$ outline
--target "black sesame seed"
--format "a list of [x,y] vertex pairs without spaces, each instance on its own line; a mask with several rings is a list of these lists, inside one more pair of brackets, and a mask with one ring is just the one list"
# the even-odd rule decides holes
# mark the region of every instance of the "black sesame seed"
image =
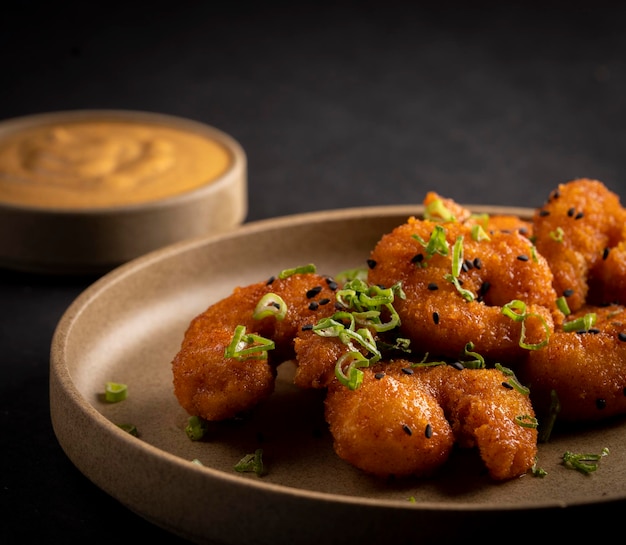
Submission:
[[313,311],[318,309],[319,307],[319,303],[315,301],[314,301],[309,304],[308,308]]
[[375,373],[374,377],[378,380],[382,379],[385,375],[385,373],[383,372],[379,372]]
[[427,424],[425,428],[425,436],[428,440],[429,439],[431,438],[433,434],[433,430],[431,424]]
[[401,371],[405,374],[409,375],[413,375],[414,373],[413,369],[409,368],[402,368]]
[[541,217],[545,217],[550,215],[550,211],[546,210],[542,210],[539,212],[539,216]]
[[458,370],[462,370],[464,369],[464,365],[460,362],[459,361],[455,361],[450,364],[452,367]]
[[582,212],[578,212],[575,216],[574,220],[575,219],[576,220],[582,219],[584,217],[584,213]]
[[326,281],[329,287],[332,291],[335,291],[338,287],[338,286],[337,282],[332,279],[328,278]]
[[523,235],[527,235],[529,231],[528,230],[527,228],[523,227],[522,227],[518,229],[518,232]]
[[610,252],[610,248],[606,247],[608,248],[604,248],[602,256],[602,259],[605,260],[608,258]]
[[471,260],[467,259],[465,259],[463,265],[464,266],[466,270],[471,270],[474,266]]
[[324,299],[320,299],[319,304],[321,305],[325,305],[329,303],[330,303],[331,300],[328,298],[322,298]]
[[304,324],[301,329],[302,331],[306,331],[313,330],[313,324]]
[[622,332],[619,332],[618,335],[618,340],[622,342],[626,342],[626,333]]
[[569,209],[568,209],[567,213],[568,217],[573,217],[575,213],[575,209],[573,207]]
[[596,334],[600,333],[600,330],[596,328],[591,328],[586,331],[591,334]]
[[513,386],[507,382],[502,382],[502,386],[506,388],[507,389],[513,389]]
[[309,289],[306,293],[306,297],[309,298],[315,297],[317,295],[322,291],[322,286],[316,286],[313,288]]
[[431,291],[435,291],[438,290],[438,284],[434,282],[432,282],[428,284],[427,289]]
[[276,278],[275,276],[271,276],[267,281],[266,285],[270,285],[274,282]]
[[525,255],[519,255],[518,257],[517,255],[517,260],[527,262],[525,261],[529,261],[529,256]]
[[480,258],[475,258],[473,261],[474,267],[478,269],[481,269],[482,265]]
[[370,269],[374,269],[376,267],[377,263],[376,261],[372,259],[368,259],[367,262],[367,264]]
[[488,292],[491,287],[491,286],[490,282],[486,281],[482,283],[482,284],[480,287],[480,294],[483,296]]
[[408,435],[411,436],[412,434],[412,430],[408,425],[404,424],[402,426],[403,431]]
[[440,320],[439,313],[435,311],[434,311],[432,315],[433,321],[435,325],[438,325]]
[[424,255],[420,253],[412,257],[411,262],[412,263],[421,263],[424,259]]
[[572,296],[574,294],[574,290],[572,289],[567,289],[563,291],[563,296],[567,298],[568,297]]
[[598,410],[602,410],[606,408],[606,400],[601,398],[597,398],[595,403]]

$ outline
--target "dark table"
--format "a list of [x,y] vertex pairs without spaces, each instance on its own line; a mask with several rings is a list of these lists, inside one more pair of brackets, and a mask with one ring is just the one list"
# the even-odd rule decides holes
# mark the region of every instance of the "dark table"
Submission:
[[[39,112],[87,108],[139,109],[183,116],[214,125],[234,136],[246,150],[249,163],[249,221],[328,208],[419,202],[431,188],[460,202],[534,207],[542,202],[557,183],[577,177],[598,178],[626,199],[626,10],[623,5],[570,3],[567,9],[533,5],[489,8],[473,3],[434,6],[395,2],[212,3],[191,1],[135,3],[114,0],[104,3],[18,3],[0,18],[0,119]],[[48,375],[50,340],[64,309],[97,277],[59,277],[0,270],[0,514],[0,542],[7,545],[45,540],[56,543],[110,543],[109,529],[174,543],[179,540],[133,514],[86,479],[63,453],[52,430],[49,414]],[[618,527],[611,517],[602,518],[602,528]]]

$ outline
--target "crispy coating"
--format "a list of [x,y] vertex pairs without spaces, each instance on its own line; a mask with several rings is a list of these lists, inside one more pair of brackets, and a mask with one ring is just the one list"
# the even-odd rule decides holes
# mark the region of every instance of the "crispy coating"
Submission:
[[364,370],[363,385],[354,391],[335,383],[330,385],[325,407],[327,420],[334,438],[336,452],[341,458],[368,473],[379,476],[431,475],[447,460],[454,445],[464,448],[477,447],[491,477],[495,480],[507,480],[524,474],[532,467],[537,453],[537,428],[522,426],[515,418],[524,415],[528,421],[535,416],[528,396],[503,385],[509,378],[497,369],[456,369],[447,365],[431,367],[411,367],[410,363],[399,360],[391,364],[380,364]]
[[[583,178],[560,184],[550,195],[546,203],[536,210],[533,219],[533,228],[536,248],[547,260],[555,276],[553,281],[557,296],[566,295],[570,310],[576,311],[586,304],[602,303],[604,301],[592,301],[588,298],[589,288],[596,266],[601,262],[606,249],[615,247],[624,237],[624,224],[626,220],[626,212],[620,204],[619,197],[599,181]],[[611,262],[601,275],[606,288],[601,296],[608,297],[606,290],[611,291]],[[622,275],[620,282],[626,282]]]
[[597,314],[597,322],[589,332],[574,332],[556,331],[550,339],[548,346],[540,350],[529,352],[526,363],[520,367],[518,376],[530,386],[532,400],[538,413],[544,416],[549,414],[552,400],[551,391],[556,393],[560,407],[556,416],[558,420],[573,422],[580,421],[598,421],[614,415],[626,413],[626,311],[623,306],[612,305],[605,307],[584,307],[567,319],[571,321],[590,312]]
[[[552,272],[542,255],[533,255],[530,240],[516,232],[492,232],[489,240],[474,240],[471,235],[471,226],[455,222],[439,223],[409,217],[407,222],[382,237],[371,253],[368,279],[371,283],[389,286],[400,282],[407,297],[394,303],[402,322],[401,328],[414,344],[424,351],[444,356],[459,357],[468,342],[474,342],[475,350],[485,357],[500,360],[514,360],[525,356],[525,349],[521,348],[522,323],[525,327],[525,342],[532,344],[542,342],[562,316],[556,305],[556,295],[552,286]],[[463,289],[473,294],[471,302],[465,299],[449,278],[452,271],[452,247],[459,236],[463,239],[463,267],[458,277]],[[436,226],[443,227],[450,250],[447,255],[436,254],[428,258],[423,244],[416,237],[428,242]],[[528,319],[523,322],[513,320],[502,313],[502,306],[514,300],[523,301],[527,306]]]
[[[319,319],[334,312],[334,294],[335,284],[328,278],[313,273],[295,274],[286,278],[236,288],[230,296],[218,301],[192,320],[183,338],[180,349],[172,361],[174,392],[180,404],[189,414],[203,417],[208,420],[221,420],[232,418],[249,409],[268,397],[273,391],[277,365],[294,356],[293,340],[297,333],[304,325],[316,323]],[[267,359],[249,359],[244,361],[224,356],[224,350],[230,343],[237,325],[244,325],[247,333],[254,333],[274,341],[276,346]],[[278,320],[273,316],[257,319],[253,316],[255,308],[263,296],[269,293],[277,294],[285,301],[288,310],[284,319]]]

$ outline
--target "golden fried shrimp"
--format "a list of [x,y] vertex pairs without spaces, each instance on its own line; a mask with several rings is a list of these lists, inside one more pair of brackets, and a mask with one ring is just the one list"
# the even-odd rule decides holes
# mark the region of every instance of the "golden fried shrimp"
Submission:
[[454,435],[441,406],[429,390],[427,384],[402,373],[385,372],[387,366],[380,364],[364,370],[363,384],[354,391],[335,381],[330,384],[325,403],[325,416],[334,441],[334,449],[340,458],[366,473],[382,477],[393,475],[398,477],[430,475],[448,459],[454,445]]
[[469,225],[479,225],[488,233],[496,231],[512,232],[516,231],[529,238],[532,237],[532,221],[523,219],[517,215],[507,214],[475,214],[467,207],[458,203],[452,199],[443,197],[433,191],[429,191],[426,195],[423,201],[425,211],[424,215],[425,219],[429,219],[446,221],[455,221]]
[[[553,272],[555,289],[558,296],[565,296],[570,310],[576,311],[586,304],[595,303],[589,299],[589,283],[592,279],[595,267],[601,263],[608,249],[612,248],[624,239],[624,224],[626,220],[626,212],[620,204],[619,197],[608,189],[604,184],[596,180],[584,179],[577,179],[559,185],[550,195],[546,203],[536,210],[533,219],[534,239],[538,252],[546,258]],[[611,286],[610,273],[603,274],[603,280]]]
[[[221,420],[234,417],[268,397],[273,391],[277,365],[294,356],[293,339],[302,327],[334,312],[334,292],[336,285],[332,279],[312,273],[297,274],[236,288],[231,295],[215,303],[192,320],[184,335],[180,349],[172,361],[174,392],[181,406],[190,414],[210,420]],[[230,344],[238,326],[244,326],[246,334],[255,334],[272,341],[276,347],[268,352],[253,352],[249,357],[225,356],[225,350]],[[267,316],[257,316],[255,311],[265,296],[270,296],[269,307],[279,297],[284,303],[285,316],[280,318],[272,312]]]
[[534,412],[528,396],[507,385],[508,377],[498,369],[459,369],[446,365],[431,367],[412,367],[409,362],[398,360],[392,364],[380,364],[364,370],[364,381],[358,389],[351,390],[335,382],[330,385],[325,404],[325,412],[337,454],[346,461],[368,473],[379,476],[430,475],[446,462],[454,445],[464,448],[477,447],[491,477],[495,480],[506,480],[525,474],[534,463],[537,452],[537,431],[534,425]]
[[560,406],[556,416],[557,420],[570,421],[598,421],[614,415],[626,413],[626,309],[618,304],[604,307],[583,307],[568,317],[568,322],[574,323],[588,314],[596,314],[596,323],[588,327],[581,325],[579,330],[570,332],[562,330],[555,331],[546,347],[528,353],[527,360],[518,371],[521,380],[530,387],[532,399],[538,413],[544,416],[550,414],[553,390]]
[[310,331],[306,331],[299,334],[294,341],[294,345],[297,365],[294,377],[294,384],[301,388],[313,388],[317,389],[326,388],[335,378],[335,363],[350,349],[337,337],[321,337]]
[[[406,295],[405,299],[398,298],[394,304],[401,319],[400,327],[413,344],[425,352],[457,358],[469,341],[484,357],[507,362],[523,357],[525,350],[522,345],[542,344],[562,316],[556,305],[556,295],[552,285],[552,273],[543,256],[534,253],[530,241],[517,232],[492,232],[488,238],[472,236],[472,226],[456,222],[441,223],[410,218],[407,222],[382,237],[370,254],[368,278],[369,283],[388,286],[400,282]],[[519,300],[525,308],[526,319],[518,322],[503,313],[503,306]],[[462,250],[455,262],[455,242]],[[435,250],[445,244],[445,256]]]

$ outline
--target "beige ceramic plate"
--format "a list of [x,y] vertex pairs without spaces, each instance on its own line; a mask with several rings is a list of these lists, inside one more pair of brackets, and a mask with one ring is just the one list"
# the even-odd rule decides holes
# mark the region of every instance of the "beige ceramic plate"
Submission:
[[[498,485],[490,481],[474,452],[456,453],[436,479],[383,482],[366,476],[337,458],[323,420],[321,394],[297,390],[290,382],[290,366],[281,366],[276,393],[247,420],[215,426],[206,442],[190,442],[184,431],[187,416],[174,399],[170,366],[189,321],[211,303],[229,294],[236,285],[246,285],[297,265],[315,262],[319,272],[332,274],[351,267],[364,266],[369,251],[381,235],[422,210],[419,206],[394,206],[314,213],[247,224],[235,232],[173,245],[123,265],[92,285],[71,305],[58,325],[52,344],[50,390],[52,420],[58,440],[73,463],[97,485],[132,510],[161,527],[200,543],[244,544],[351,543],[376,542],[409,543],[448,542],[475,537],[488,542],[496,528],[507,533],[523,526],[526,535],[540,535],[543,524],[558,525],[561,536],[578,527],[579,517],[594,517],[610,504],[626,499],[626,427],[622,420],[574,434],[561,435],[540,447],[538,464],[549,473],[542,479],[530,475]],[[587,476],[559,464],[564,451],[599,453],[606,446],[611,450],[597,472]],[[262,447],[268,474],[263,477],[232,470],[240,458]],[[106,380],[129,384],[129,398],[118,404],[105,404],[102,395]],[[528,209],[473,207],[477,211],[529,214]],[[136,424],[141,437],[132,437],[115,424]],[[205,467],[190,462],[198,458]],[[601,518],[604,529],[611,522]]]

